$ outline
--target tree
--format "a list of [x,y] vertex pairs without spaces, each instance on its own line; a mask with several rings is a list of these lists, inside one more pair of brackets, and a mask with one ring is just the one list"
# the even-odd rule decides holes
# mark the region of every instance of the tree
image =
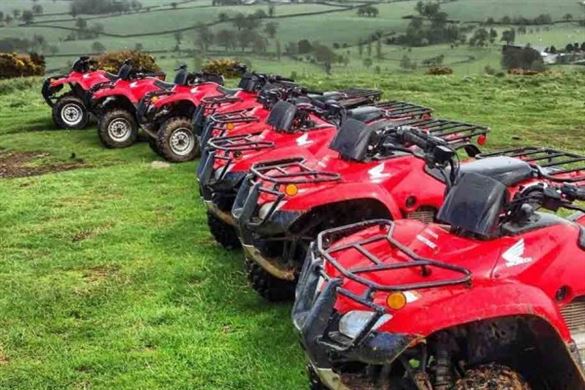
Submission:
[[482,47],[487,46],[487,43],[490,37],[489,33],[486,29],[482,28],[475,30],[474,35],[470,38],[469,43],[470,46]]
[[271,4],[268,9],[268,14],[270,18],[274,17],[275,15],[275,6],[272,4]]
[[87,27],[87,21],[84,19],[80,17],[78,18],[77,19],[75,25],[79,30],[85,30]]
[[277,32],[278,27],[278,23],[274,22],[270,22],[265,25],[264,32],[270,37],[268,38],[274,39],[275,36]]
[[489,35],[489,40],[491,44],[494,44],[496,40],[498,35],[497,30],[493,29],[495,28],[490,28]]
[[231,30],[223,29],[216,33],[216,43],[220,46],[225,47],[223,48],[227,51],[234,48],[236,41],[236,34]]
[[510,46],[504,48],[502,58],[502,66],[506,69],[520,69],[541,71],[544,70],[544,65],[542,57],[538,51],[527,46],[523,48],[519,48]]
[[238,34],[237,35],[237,39],[239,46],[243,52],[246,48],[248,48],[254,39],[254,31],[250,29],[244,29]]
[[563,16],[563,20],[567,21],[568,22],[573,20],[573,15],[568,13]]
[[368,57],[363,60],[363,65],[367,68],[369,69],[373,64],[373,60],[370,58]]
[[171,5],[172,8],[175,9],[178,7],[178,3],[176,2],[172,2]]
[[5,19],[6,24],[10,25],[13,21],[14,19],[11,15],[7,15],[6,14]]
[[266,38],[262,36],[255,31],[251,30],[252,32],[251,36],[252,40],[252,48],[255,53],[265,53],[267,49],[267,42]]
[[198,43],[200,49],[205,53],[213,42],[214,38],[213,32],[209,28],[209,27],[201,23],[199,23],[196,28],[196,40]]
[[371,57],[372,55],[372,41],[370,40],[368,40],[367,47],[367,53],[368,57]]
[[400,67],[403,69],[408,70],[412,69],[412,63],[410,58],[406,55],[404,55],[401,60],[400,63]]
[[233,19],[233,23],[234,25],[237,29],[239,31],[246,27],[247,22],[246,19],[245,15],[242,13],[238,13]]
[[96,53],[102,53],[106,51],[106,48],[101,42],[97,41],[92,44],[92,51]]
[[310,53],[312,50],[313,52],[313,47],[311,43],[307,40],[305,39],[301,39],[303,40],[298,41],[298,52],[299,54],[303,54]]
[[42,5],[38,4],[34,4],[32,8],[32,12],[36,15],[42,15],[44,10],[43,9]]
[[19,19],[21,15],[21,11],[18,9],[13,9],[12,13],[14,18],[15,19]]
[[21,18],[22,20],[25,24],[29,24],[33,22],[34,18],[34,16],[33,12],[29,10],[25,10],[22,14]]
[[229,18],[228,14],[225,12],[220,12],[218,15],[218,21],[220,22],[224,22],[228,20]]
[[178,46],[181,45],[183,37],[183,35],[181,31],[177,31],[174,33],[174,37]]
[[511,45],[514,43],[515,39],[515,31],[512,27],[512,29],[508,30],[502,32],[501,41],[505,42],[507,45]]

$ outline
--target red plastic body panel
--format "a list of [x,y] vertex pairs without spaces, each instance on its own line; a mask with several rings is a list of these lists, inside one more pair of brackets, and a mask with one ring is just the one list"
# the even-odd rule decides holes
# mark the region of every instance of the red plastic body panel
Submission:
[[210,82],[206,83],[203,83],[196,86],[178,86],[173,89],[172,94],[166,96],[162,96],[155,102],[153,104],[159,111],[162,107],[182,102],[187,102],[195,106],[200,105],[201,99],[206,96],[220,94],[218,90],[219,85],[215,83]]
[[111,80],[106,76],[106,72],[101,70],[86,73],[74,72],[70,72],[66,77],[55,79],[51,81],[50,86],[52,88],[67,84],[72,85],[77,85],[84,90],[88,90],[98,83],[107,82]]
[[133,104],[137,105],[141,98],[145,96],[146,94],[161,89],[154,84],[159,79],[148,77],[136,80],[117,80],[112,88],[108,87],[100,89],[93,94],[92,100],[97,102],[109,97],[124,97]]

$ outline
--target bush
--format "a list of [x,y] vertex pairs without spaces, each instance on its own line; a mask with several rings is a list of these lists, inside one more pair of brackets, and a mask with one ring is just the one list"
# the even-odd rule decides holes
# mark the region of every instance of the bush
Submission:
[[209,60],[204,63],[202,67],[202,71],[210,73],[220,74],[227,78],[237,78],[241,76],[235,69],[240,63],[233,59],[225,58],[217,59]]
[[45,71],[45,62],[44,57],[34,53],[29,55],[18,54],[14,53],[0,53],[0,79],[6,79],[18,77],[37,76],[44,75]]
[[508,74],[513,75],[532,76],[541,73],[540,71],[528,69],[516,68],[512,68],[508,70]]
[[449,75],[453,74],[453,70],[449,67],[445,66],[436,66],[428,69],[426,72],[427,75]]
[[130,59],[133,63],[134,67],[144,72],[160,72],[160,68],[156,63],[154,57],[146,53],[133,50],[131,51],[124,51],[108,52],[97,57],[98,67],[109,72],[116,73],[125,60]]

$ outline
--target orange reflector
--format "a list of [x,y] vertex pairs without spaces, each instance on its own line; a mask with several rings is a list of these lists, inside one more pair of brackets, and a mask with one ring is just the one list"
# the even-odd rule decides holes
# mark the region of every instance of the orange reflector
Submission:
[[233,130],[235,128],[235,124],[233,123],[227,123],[226,125],[226,129],[229,130]]
[[407,299],[405,295],[401,292],[395,292],[388,295],[386,302],[389,308],[393,309],[394,310],[399,310],[403,308],[407,303]]
[[287,184],[285,188],[285,194],[289,196],[295,196],[298,192],[298,187],[294,184]]
[[478,136],[477,143],[480,145],[485,145],[487,141],[487,136],[485,134],[481,134],[483,135]]
[[152,104],[153,103],[156,103],[159,99],[157,96],[153,96],[151,99]]

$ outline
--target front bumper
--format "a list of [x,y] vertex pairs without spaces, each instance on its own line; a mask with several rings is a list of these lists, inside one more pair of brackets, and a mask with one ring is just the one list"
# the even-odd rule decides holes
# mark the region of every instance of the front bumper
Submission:
[[[366,297],[358,296],[343,288],[341,279],[328,279],[322,270],[323,266],[322,260],[315,260],[311,251],[303,267],[297,286],[296,297],[292,312],[293,324],[300,336],[302,346],[312,366],[323,382],[333,389],[340,388],[339,384],[343,383],[343,373],[336,370],[341,363],[354,362],[370,365],[387,365],[393,363],[418,337],[414,335],[391,333],[384,333],[373,330],[375,324],[384,313],[383,309],[372,304]],[[341,334],[338,329],[338,323],[341,316],[334,308],[336,300],[341,294],[371,308],[376,314],[353,339]]]

